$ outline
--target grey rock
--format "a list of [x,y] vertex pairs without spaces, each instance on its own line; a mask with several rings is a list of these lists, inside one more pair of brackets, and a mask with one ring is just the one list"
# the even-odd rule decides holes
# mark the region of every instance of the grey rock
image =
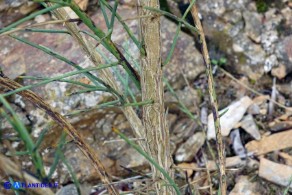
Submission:
[[13,22],[24,17],[29,13],[35,10],[39,6],[38,4],[28,0],[1,0],[0,3],[0,28],[2,28],[8,25]]
[[236,64],[235,63],[235,68],[238,72],[246,74],[248,77],[255,80],[259,78],[263,75],[264,71],[263,66],[264,68],[265,57],[265,53],[261,46],[257,44],[255,44],[244,34],[240,34],[234,38],[234,41],[232,47],[235,55],[234,59]]
[[241,127],[248,133],[257,140],[260,140],[261,138],[261,136],[258,128],[252,116],[252,115],[249,114],[247,115],[242,119],[240,123],[241,123]]
[[292,70],[292,49],[291,51],[292,43],[292,35],[291,35],[284,38],[277,44],[276,49],[276,54],[278,59],[280,63],[285,65],[286,71],[286,75],[290,73]]
[[175,143],[176,144],[178,144],[182,142],[187,139],[193,134],[197,127],[197,124],[192,120],[188,118],[184,118],[179,120],[178,120],[174,126],[171,130],[171,141]]
[[274,8],[272,8],[268,10],[265,14],[265,22],[263,24],[264,26],[263,27],[265,31],[267,31],[276,30],[282,19],[283,18],[281,14],[278,14],[278,10]]
[[259,191],[260,185],[256,182],[251,182],[249,178],[246,176],[240,176],[237,181],[235,186],[230,193],[230,195],[260,195],[261,193]]
[[226,9],[229,10],[242,10],[246,8],[246,5],[251,1],[247,0],[226,0],[225,3]]
[[[196,106],[200,104],[200,99],[198,94],[197,91],[191,88],[191,89],[188,87],[186,87],[182,90],[176,90],[176,92],[175,92],[180,101],[192,112],[196,112],[194,111],[199,108]],[[170,107],[173,111],[175,109],[171,107],[171,104],[176,104],[177,110],[179,109],[178,106],[179,105],[178,101],[173,95],[171,92],[166,92],[164,97],[165,99],[165,103],[167,106],[170,105]]]
[[243,12],[243,17],[245,21],[245,30],[249,38],[250,38],[257,43],[259,43],[260,42],[261,28],[260,29],[261,24],[261,20],[262,16],[259,14],[255,12],[252,12],[247,11]]
[[264,64],[264,70],[265,72],[269,72],[273,69],[271,68],[278,66],[278,61],[276,55],[271,55],[267,57]]
[[246,155],[246,152],[244,147],[242,143],[239,131],[239,129],[234,129],[236,130],[231,131],[230,136],[232,142],[232,146],[233,150],[237,156],[242,156]]
[[203,2],[205,3],[201,3],[200,6],[200,10],[202,10],[204,12],[212,12],[219,16],[223,14],[226,11],[225,4],[224,0],[218,0],[214,1],[210,0],[206,0],[206,1]]
[[264,50],[269,54],[270,54],[274,53],[275,49],[275,44],[278,40],[279,39],[278,34],[278,32],[274,30],[269,30],[271,31],[264,31],[261,35],[261,44]]
[[63,187],[59,190],[57,191],[56,195],[78,195],[78,192],[76,186],[74,184],[71,184],[67,185]]
[[[56,195],[78,195],[78,192],[76,187],[75,184],[70,184],[68,185],[67,185],[63,187],[56,192]],[[91,191],[90,186],[82,184],[80,187],[81,195],[86,195],[90,194]]]
[[185,143],[184,143],[179,147],[175,154],[175,160],[179,162],[190,161],[195,157],[197,153],[204,143],[205,141],[205,137],[204,133],[200,132],[193,134]]

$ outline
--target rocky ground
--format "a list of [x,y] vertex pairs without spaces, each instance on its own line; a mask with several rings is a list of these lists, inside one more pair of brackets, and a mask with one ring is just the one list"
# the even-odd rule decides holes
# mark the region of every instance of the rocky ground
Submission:
[[[228,191],[232,194],[282,194],[289,184],[291,191],[292,161],[292,30],[292,2],[285,0],[278,1],[244,0],[208,0],[197,1],[214,70],[215,84],[221,112],[228,111],[220,118],[226,149],[226,161],[228,181]],[[183,28],[171,61],[164,69],[164,73],[179,98],[180,103],[166,88],[165,96],[168,124],[171,135],[171,147],[176,173],[176,179],[179,185],[186,189],[189,182],[198,194],[210,194],[211,189],[215,194],[219,184],[217,167],[212,152],[216,152],[215,135],[209,103],[207,84],[202,57],[196,45],[196,39],[188,30]],[[151,184],[151,179],[147,175],[150,171],[149,166],[143,157],[110,130],[114,125],[129,137],[133,137],[130,126],[118,107],[94,110],[68,118],[100,156],[104,165],[113,177],[121,191],[132,191],[139,194],[139,189]],[[0,37],[0,65],[6,75],[24,84],[29,84],[34,81],[17,79],[21,75],[50,77],[74,70],[70,66],[11,38]],[[112,99],[105,93],[95,92],[77,95],[71,94],[79,89],[67,83],[55,82],[42,87],[32,89],[63,114],[69,114],[76,110],[89,108]],[[73,142],[69,138],[64,150],[64,154],[79,180],[83,194],[102,194],[104,189],[89,162]],[[57,51],[83,67],[92,66],[69,35],[19,32],[18,35]],[[20,96],[16,95],[10,98],[13,107],[21,117],[35,139],[51,120],[47,115],[34,107]],[[24,0],[22,1],[0,1],[0,28],[26,15],[39,7]],[[59,127],[53,126],[46,136],[41,149],[47,170],[54,161],[54,154],[62,131]],[[163,60],[167,56],[178,24],[162,15],[161,22]],[[59,189],[59,194],[76,194],[76,190],[66,166],[60,163],[52,178],[64,188]],[[112,36],[115,43],[132,55],[132,62],[138,61],[138,51],[117,22]],[[124,19],[131,18],[137,14],[132,1],[122,1],[118,8],[118,12]],[[88,12],[99,27],[107,28],[95,1],[89,1]],[[168,0],[169,10],[181,17],[180,11],[186,9],[187,2]],[[1,119],[1,128],[2,140],[16,137],[8,124]],[[19,157],[23,169],[28,172],[32,169],[29,158]],[[29,24],[51,20],[53,16],[46,14],[33,19]],[[179,104],[184,104],[196,118],[192,119],[179,109]],[[127,20],[127,25],[137,34],[137,20]],[[1,156],[8,154],[7,142],[0,145]],[[62,25],[49,24],[43,27],[49,29],[63,29]],[[23,145],[16,141],[9,141],[15,149],[21,150]],[[76,80],[87,83],[82,76],[76,76]]]

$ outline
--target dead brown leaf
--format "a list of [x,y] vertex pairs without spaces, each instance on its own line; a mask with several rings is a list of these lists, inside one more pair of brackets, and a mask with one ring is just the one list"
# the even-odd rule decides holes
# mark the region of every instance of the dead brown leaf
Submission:
[[249,152],[253,152],[257,155],[260,155],[265,154],[270,152],[287,148],[292,147],[292,143],[291,139],[292,135],[292,128],[291,130],[278,133],[270,135],[271,136],[264,137],[259,141],[252,141],[246,144],[245,146],[248,151]]
[[78,3],[78,5],[84,12],[87,8],[88,4],[88,0],[74,0],[77,5]]

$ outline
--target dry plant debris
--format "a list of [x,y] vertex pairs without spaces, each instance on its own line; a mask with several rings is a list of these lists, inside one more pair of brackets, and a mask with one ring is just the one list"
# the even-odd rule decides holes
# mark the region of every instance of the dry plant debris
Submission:
[[270,152],[292,147],[292,143],[291,139],[292,135],[292,128],[291,130],[278,133],[270,135],[270,136],[263,137],[260,141],[252,141],[246,144],[246,146],[245,146],[248,151],[249,152],[253,152],[257,155],[260,155],[265,154]]

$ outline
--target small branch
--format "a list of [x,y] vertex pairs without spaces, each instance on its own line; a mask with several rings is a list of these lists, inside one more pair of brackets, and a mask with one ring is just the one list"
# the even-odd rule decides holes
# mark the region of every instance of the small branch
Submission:
[[220,185],[221,195],[226,195],[226,191],[227,185],[226,181],[225,164],[225,149],[222,137],[220,123],[220,118],[218,112],[218,107],[216,94],[214,86],[214,83],[212,71],[212,67],[210,63],[210,59],[209,57],[207,45],[205,39],[205,37],[201,23],[199,18],[197,9],[195,5],[192,8],[191,12],[195,22],[196,26],[197,26],[200,39],[199,41],[201,45],[201,51],[206,67],[206,72],[208,79],[208,85],[209,93],[211,104],[216,132],[216,142],[219,159],[220,182]]

